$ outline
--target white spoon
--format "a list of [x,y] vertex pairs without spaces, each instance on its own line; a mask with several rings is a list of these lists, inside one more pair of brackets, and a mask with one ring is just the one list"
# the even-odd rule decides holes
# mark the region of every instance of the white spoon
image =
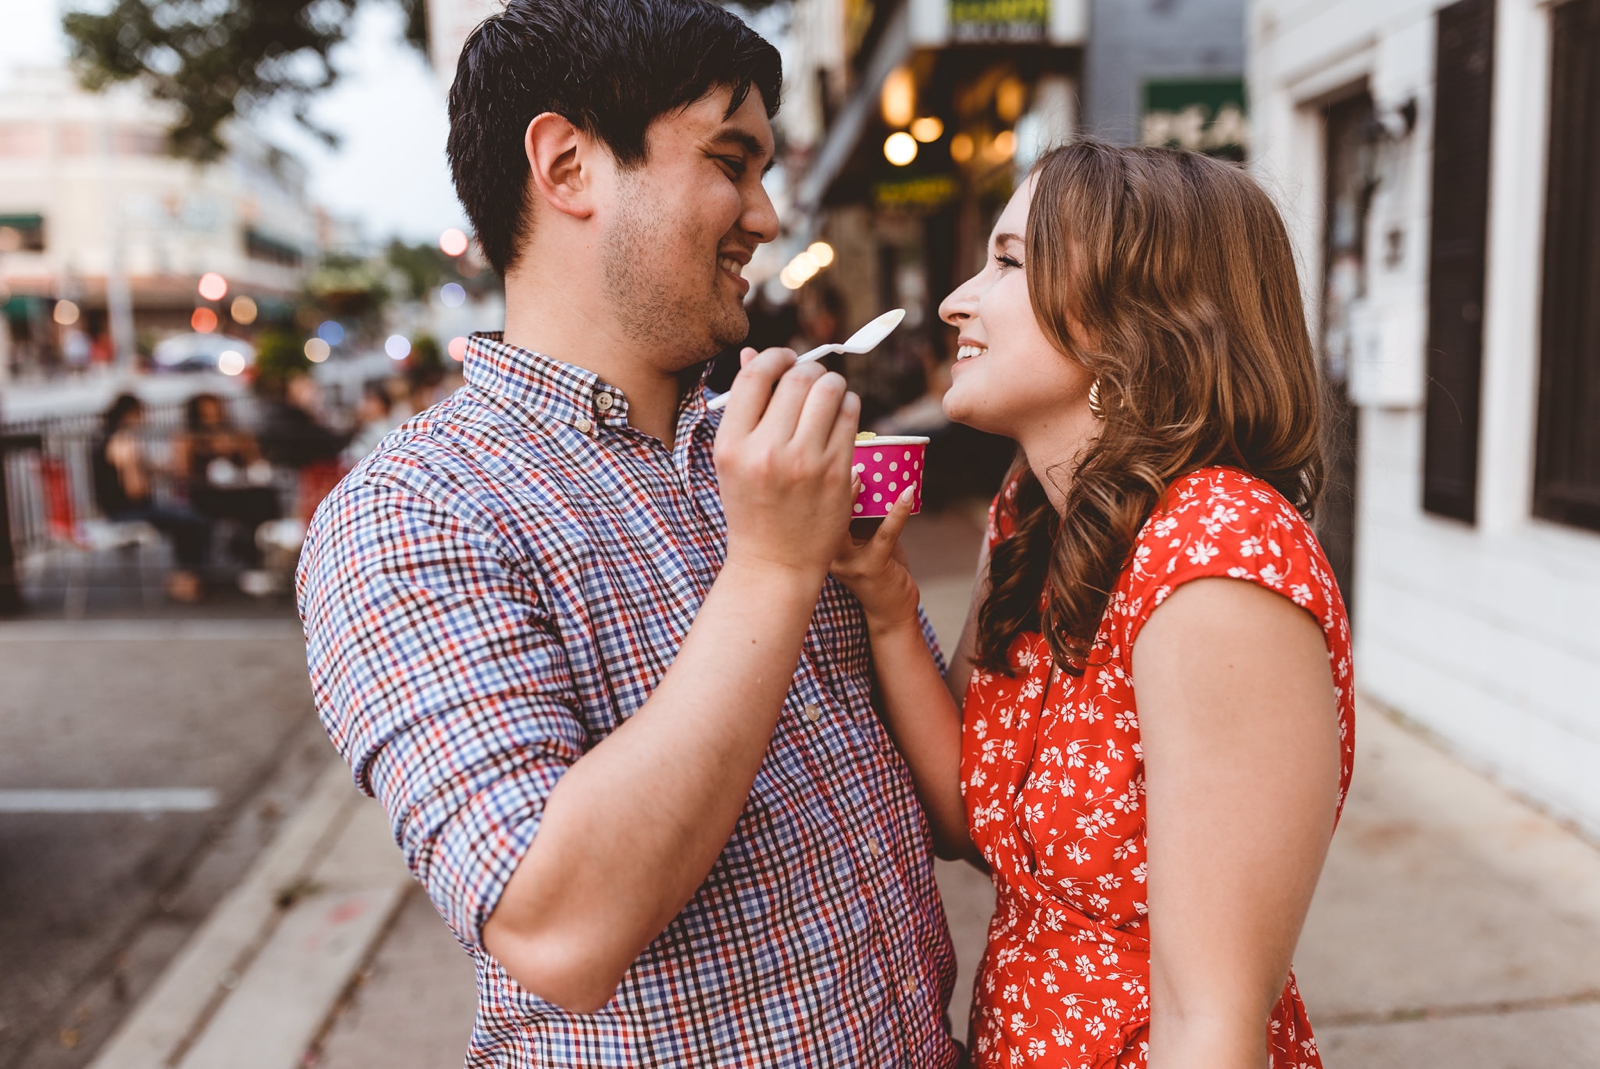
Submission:
[[[796,364],[820,359],[825,356],[841,353],[858,355],[870,352],[885,340],[903,320],[906,314],[906,309],[895,309],[881,315],[862,327],[843,343],[827,344],[808,351],[797,358]],[[713,398],[707,405],[708,410],[719,410],[727,405],[732,392]]]

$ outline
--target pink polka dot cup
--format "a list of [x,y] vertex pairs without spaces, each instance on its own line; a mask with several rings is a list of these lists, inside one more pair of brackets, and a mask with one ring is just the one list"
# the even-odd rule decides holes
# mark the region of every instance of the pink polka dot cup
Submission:
[[880,518],[886,516],[897,499],[907,486],[913,487],[912,514],[921,511],[925,453],[929,438],[914,436],[883,436],[856,440],[853,472],[863,485],[853,507],[853,518]]

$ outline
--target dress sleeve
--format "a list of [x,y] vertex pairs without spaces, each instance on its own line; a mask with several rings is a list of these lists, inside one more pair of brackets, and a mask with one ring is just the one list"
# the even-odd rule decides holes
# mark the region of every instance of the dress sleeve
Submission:
[[543,610],[537,586],[498,545],[487,517],[478,517],[440,481],[417,471],[373,475],[369,469],[343,484],[321,507],[307,539],[297,582],[315,704],[331,738],[354,771],[356,783],[381,801],[412,873],[464,946],[481,949],[481,931],[540,825],[544,803],[563,774],[584,752],[586,733],[576,711],[568,659]]
[[1266,483],[1230,469],[1208,469],[1175,482],[1139,534],[1119,593],[1122,649],[1131,651],[1141,629],[1155,609],[1182,584],[1196,579],[1225,577],[1251,582],[1280,594],[1307,610],[1327,632],[1333,621],[1330,606],[1331,573],[1307,522]]

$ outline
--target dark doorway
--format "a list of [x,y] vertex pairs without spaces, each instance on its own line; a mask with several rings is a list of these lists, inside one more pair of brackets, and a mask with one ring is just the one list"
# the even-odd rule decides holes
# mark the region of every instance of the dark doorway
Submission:
[[1325,115],[1326,143],[1326,183],[1320,347],[1328,401],[1326,448],[1329,465],[1327,487],[1317,521],[1317,533],[1353,618],[1355,525],[1358,437],[1357,411],[1349,395],[1350,362],[1354,350],[1352,332],[1367,298],[1368,273],[1366,239],[1368,208],[1375,185],[1373,101],[1365,91],[1327,107]]

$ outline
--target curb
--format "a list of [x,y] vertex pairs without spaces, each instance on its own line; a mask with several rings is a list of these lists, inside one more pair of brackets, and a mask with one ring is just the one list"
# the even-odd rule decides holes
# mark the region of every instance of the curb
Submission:
[[380,807],[354,790],[345,764],[336,761],[319,777],[303,804],[237,886],[223,899],[93,1061],[89,1069],[290,1069],[297,1066],[355,973],[380,936],[411,883]]

